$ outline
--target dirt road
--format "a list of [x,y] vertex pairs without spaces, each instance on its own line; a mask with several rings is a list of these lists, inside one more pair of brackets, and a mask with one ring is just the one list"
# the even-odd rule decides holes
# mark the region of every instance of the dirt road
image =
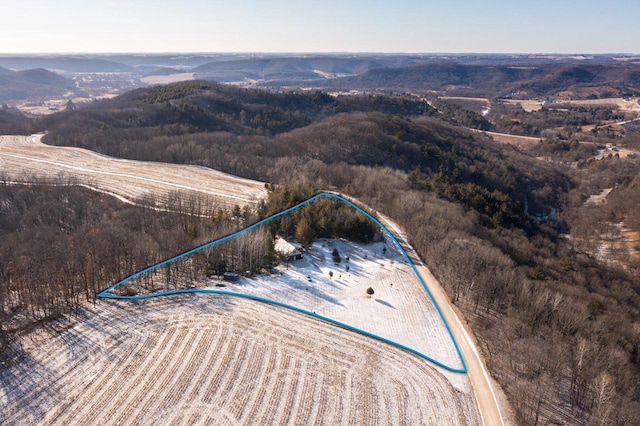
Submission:
[[439,283],[423,263],[413,248],[408,245],[405,235],[396,223],[381,215],[383,224],[394,233],[413,262],[444,316],[459,347],[466,364],[481,424],[489,426],[507,424],[500,409],[500,404],[491,379],[487,371],[483,360],[476,347],[469,328],[464,325],[462,313],[453,305]]
[[441,286],[426,267],[420,264],[418,259],[412,258],[423,280],[427,285],[443,314],[459,346],[468,369],[468,374],[472,387],[481,423],[485,425],[504,425],[505,423],[500,410],[498,401],[489,376],[483,361],[468,331]]

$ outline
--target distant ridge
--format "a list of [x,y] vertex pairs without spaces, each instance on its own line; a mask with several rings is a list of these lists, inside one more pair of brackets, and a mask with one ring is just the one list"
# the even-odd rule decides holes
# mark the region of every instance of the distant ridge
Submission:
[[35,97],[58,96],[75,89],[75,85],[74,81],[42,68],[20,71],[14,71],[0,67],[0,102],[24,100]]
[[358,89],[419,90],[435,90],[463,96],[508,97],[514,93],[527,97],[551,96],[560,91],[572,90],[579,95],[588,88],[592,91],[609,91],[611,96],[624,96],[628,94],[640,94],[640,64],[594,64],[562,63],[519,66],[511,64],[489,65],[473,65],[442,61],[399,68],[386,67],[370,70],[360,75],[337,79],[324,83],[328,87]]
[[90,72],[130,72],[135,69],[131,66],[99,58],[83,57],[42,56],[44,57],[11,56],[0,56],[0,66],[20,71],[38,68],[42,68],[50,70],[58,70],[72,73],[79,72],[85,73]]

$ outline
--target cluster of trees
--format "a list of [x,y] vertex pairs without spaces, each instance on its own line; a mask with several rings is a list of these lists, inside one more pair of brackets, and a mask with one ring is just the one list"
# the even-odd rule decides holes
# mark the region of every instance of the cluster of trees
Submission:
[[[33,322],[55,317],[74,309],[82,303],[94,300],[97,293],[111,284],[139,270],[221,236],[226,235],[257,219],[254,213],[238,208],[231,212],[219,210],[193,199],[181,199],[178,193],[166,200],[166,209],[172,210],[183,205],[182,211],[168,212],[125,204],[111,197],[76,186],[74,181],[57,179],[52,181],[19,185],[0,182],[0,310],[0,331],[7,334]],[[227,270],[254,271],[275,260],[268,232],[264,230],[240,238],[174,264],[157,274],[148,274],[139,279],[135,291],[152,290],[162,287],[184,286],[187,278],[195,279]],[[163,207],[163,201],[146,199],[141,202],[157,202]]]
[[[309,246],[318,238],[344,238],[355,241],[370,242],[381,236],[381,230],[370,220],[361,213],[335,199],[320,198],[288,214],[274,219],[267,224],[273,236],[274,235],[294,236],[301,244]],[[298,183],[297,185],[289,187],[277,187],[273,185],[269,185],[269,196],[267,202],[259,208],[259,213],[265,217],[272,215],[297,204],[314,195],[318,190],[312,186]]]
[[[114,291],[120,294],[131,295],[143,293],[185,288],[199,285],[206,279],[213,276],[221,276],[226,272],[232,271],[243,275],[259,273],[269,269],[278,263],[278,256],[274,248],[273,238],[269,231],[266,227],[260,227],[171,262],[159,268],[141,275],[120,286]],[[238,229],[232,224],[227,222],[226,226],[219,226],[215,237],[210,239],[226,235]],[[176,252],[172,256],[180,253]]]
[[0,129],[3,134],[28,134],[32,133],[32,125],[31,121],[18,110],[5,104],[0,107]]
[[[640,273],[640,258],[637,254],[640,246],[640,239],[636,236],[640,235],[640,198],[638,194],[640,190],[640,164],[634,159],[607,158],[599,161],[592,162],[583,168],[573,171],[580,183],[567,197],[566,212],[572,226],[571,231],[572,241],[576,250],[595,254],[605,249],[603,253],[611,261],[619,262],[630,270]],[[610,190],[606,198],[596,203],[587,203],[589,196],[600,194],[603,189]],[[622,235],[626,229],[629,235]]]
[[556,138],[552,138],[543,141],[530,148],[529,152],[537,157],[543,157],[558,162],[568,163],[577,162],[580,164],[586,163],[591,158],[596,155],[599,147],[598,143],[583,143],[577,140],[561,140]]
[[440,112],[442,118],[456,125],[487,131],[492,129],[492,123],[480,114],[469,108],[459,107],[456,103],[448,100],[444,101],[439,99],[433,102],[434,107]]

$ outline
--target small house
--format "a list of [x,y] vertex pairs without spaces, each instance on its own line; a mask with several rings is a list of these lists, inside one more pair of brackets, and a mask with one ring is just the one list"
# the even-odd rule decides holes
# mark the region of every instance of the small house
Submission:
[[274,245],[275,251],[287,261],[291,261],[301,259],[303,254],[302,251],[302,247],[298,244],[292,243],[280,237],[277,237]]

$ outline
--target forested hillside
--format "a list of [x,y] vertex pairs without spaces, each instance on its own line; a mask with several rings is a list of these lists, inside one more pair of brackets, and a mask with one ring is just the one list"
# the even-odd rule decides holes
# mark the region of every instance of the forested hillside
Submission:
[[0,102],[5,102],[11,100],[21,100],[35,97],[60,96],[69,91],[75,89],[75,84],[73,80],[63,77],[52,72],[41,68],[19,71],[15,71],[0,67]]
[[3,105],[0,109],[0,128],[3,134],[30,134],[33,130],[30,120],[22,114],[19,110]]
[[[510,145],[499,145],[484,135],[453,125],[456,113],[438,112],[417,98],[371,96],[333,97],[323,93],[272,93],[197,82],[136,90],[113,100],[94,103],[83,109],[55,114],[32,123],[35,129],[48,131],[45,141],[51,144],[77,146],[120,157],[203,165],[242,176],[272,182],[270,200],[259,212],[262,216],[322,190],[337,190],[354,197],[396,220],[406,229],[412,243],[470,322],[492,374],[503,385],[521,424],[569,423],[574,424],[633,424],[640,416],[640,328],[640,287],[636,270],[600,261],[574,239],[587,186],[585,176],[595,176],[611,184],[618,200],[607,213],[631,215],[632,203],[622,203],[637,194],[637,169],[632,159],[618,159],[614,174],[606,168],[613,163],[585,162],[582,174],[537,158]],[[316,232],[321,229],[319,212],[295,217]],[[67,218],[53,215],[49,226],[65,230]],[[127,259],[116,249],[110,261],[126,263]],[[296,232],[299,223],[289,223],[286,230]],[[118,225],[116,215],[104,219]]]
[[603,97],[612,97],[639,93],[636,87],[640,80],[640,73],[635,65],[617,64],[571,64],[567,63],[549,64],[529,64],[517,66],[509,64],[474,65],[451,61],[449,62],[434,62],[399,68],[377,68],[357,76],[328,81],[323,84],[327,87],[358,89],[417,90],[422,91],[435,90],[463,96],[510,97],[515,94],[520,97],[531,98],[557,96],[559,92],[571,90],[583,97],[589,88],[592,93],[599,93]]
[[[430,190],[447,199],[457,201],[477,211],[489,223],[526,225],[533,214],[544,214],[558,205],[559,192],[571,186],[570,180],[552,168],[514,150],[505,150],[482,135],[471,133],[434,118],[438,114],[423,101],[401,97],[363,96],[336,98],[318,92],[306,95],[293,93],[275,94],[196,82],[136,90],[116,99],[98,103],[82,110],[53,115],[44,119],[40,125],[49,129],[44,142],[84,147],[106,154],[124,158],[203,165],[253,179],[279,181],[284,168],[313,161],[319,164],[336,164],[390,167],[409,174],[410,183],[415,189]],[[325,183],[330,187],[339,186],[340,178],[336,176]]]

